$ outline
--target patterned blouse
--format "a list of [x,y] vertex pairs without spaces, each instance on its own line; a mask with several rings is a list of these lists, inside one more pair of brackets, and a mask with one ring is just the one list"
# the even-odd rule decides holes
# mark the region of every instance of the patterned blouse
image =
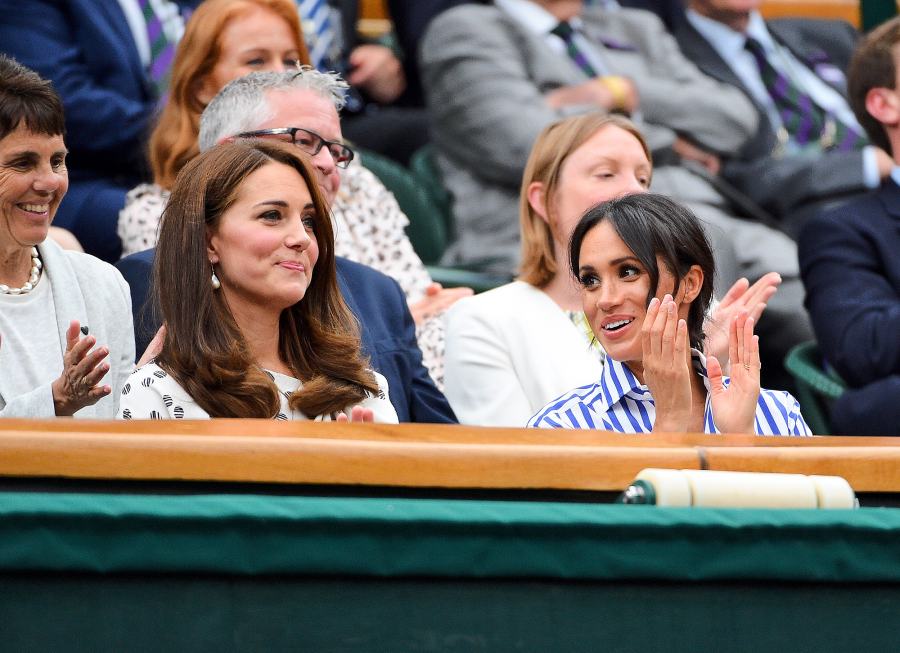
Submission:
[[[151,362],[135,370],[123,387],[119,405],[118,419],[209,419],[209,414],[195,402],[176,380],[156,364]],[[290,407],[288,398],[302,385],[298,379],[280,373],[264,370],[279,390],[280,408],[275,420],[309,420],[303,413]],[[375,373],[380,390],[379,395],[367,398],[359,405],[373,409],[375,423],[398,423],[398,417],[388,398],[387,380],[379,374]],[[336,414],[317,416],[314,421],[332,421],[336,419]],[[349,415],[349,407],[345,412]]]
[[[372,172],[358,164],[355,158],[350,167],[341,172],[341,185],[332,207],[336,255],[371,267],[395,279],[402,289],[409,303],[414,303],[421,299],[432,280],[405,233],[405,229],[409,222],[393,195]],[[124,256],[156,246],[160,219],[170,193],[157,185],[141,184],[127,194],[125,207],[120,211],[118,229]],[[423,355],[423,362],[439,389],[443,388],[444,327],[441,313],[430,317],[416,329],[418,343]]]

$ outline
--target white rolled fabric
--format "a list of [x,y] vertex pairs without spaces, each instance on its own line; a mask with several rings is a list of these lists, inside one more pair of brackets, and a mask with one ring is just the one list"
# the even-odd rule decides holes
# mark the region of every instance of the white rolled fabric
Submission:
[[855,493],[844,478],[833,476],[809,476],[793,474],[738,472],[699,470],[676,470],[648,468],[640,472],[636,478],[652,485],[655,495],[655,504],[661,506],[751,507],[766,508],[832,508],[847,509],[857,507]]

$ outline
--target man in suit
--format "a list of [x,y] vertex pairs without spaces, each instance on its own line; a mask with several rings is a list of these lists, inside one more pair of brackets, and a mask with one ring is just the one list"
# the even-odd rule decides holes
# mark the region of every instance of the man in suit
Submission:
[[[742,275],[754,281],[770,270],[780,272],[783,282],[759,326],[764,350],[770,353],[767,370],[778,368],[787,348],[811,335],[806,317],[798,310],[803,296],[794,244],[785,234],[753,221],[733,218],[730,205],[714,186],[721,159],[735,154],[757,129],[757,116],[752,104],[738,89],[718,82],[700,72],[683,55],[656,15],[641,10],[586,7],[578,0],[497,0],[489,5],[462,5],[434,17],[421,47],[423,82],[433,120],[433,136],[444,181],[453,195],[457,239],[447,254],[447,262],[485,268],[508,274],[514,271],[519,257],[518,196],[523,168],[536,135],[548,124],[573,113],[588,111],[623,111],[635,118],[651,147],[656,165],[652,188],[686,203],[705,221],[716,252],[720,288],[725,288]],[[727,266],[729,251],[737,252],[737,268]],[[560,29],[564,21],[569,27],[566,39]]]
[[900,435],[900,234],[900,17],[878,27],[864,39],[854,56],[848,75],[849,96],[854,112],[874,145],[892,153],[895,166],[879,188],[810,219],[799,238],[801,269],[807,289],[807,304],[822,354],[851,387],[831,407],[832,428],[839,434]]
[[[756,9],[762,0],[689,0],[686,19],[678,23],[674,31],[683,53],[705,73],[744,92],[754,102],[761,117],[757,132],[734,158],[723,163],[722,175],[777,218],[789,233],[796,234],[803,221],[825,205],[878,186],[893,168],[891,158],[883,149],[868,144],[846,99],[846,70],[858,35],[854,29],[842,21],[799,19],[764,21]],[[800,133],[806,126],[791,119],[792,108],[781,99],[788,84],[812,104],[812,120],[818,112],[827,117],[816,124],[813,133]],[[853,135],[845,139],[836,130],[853,129]]]
[[153,26],[167,45],[175,43],[184,29],[178,6],[169,0],[0,0],[0,49],[53,82],[62,99],[66,113],[66,143],[69,150],[70,188],[54,222],[73,232],[87,252],[109,261],[117,260],[122,249],[116,231],[119,210],[124,206],[125,193],[145,176],[144,145],[160,92],[151,68],[155,63],[163,65],[166,52],[150,41],[149,14],[156,21]]

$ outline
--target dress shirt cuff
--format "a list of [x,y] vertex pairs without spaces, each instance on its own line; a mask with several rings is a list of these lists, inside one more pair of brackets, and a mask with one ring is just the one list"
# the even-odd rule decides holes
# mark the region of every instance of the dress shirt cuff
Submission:
[[863,182],[866,187],[870,189],[877,188],[881,182],[881,178],[879,173],[875,147],[873,146],[867,146],[862,150],[863,170]]

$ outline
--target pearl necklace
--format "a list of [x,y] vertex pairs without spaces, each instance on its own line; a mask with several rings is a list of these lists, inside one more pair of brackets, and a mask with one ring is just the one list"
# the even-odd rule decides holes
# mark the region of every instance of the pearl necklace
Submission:
[[32,266],[29,280],[20,288],[11,288],[4,284],[0,284],[0,294],[17,295],[26,294],[34,288],[38,281],[41,275],[42,263],[39,257],[38,251],[36,247],[31,247]]

